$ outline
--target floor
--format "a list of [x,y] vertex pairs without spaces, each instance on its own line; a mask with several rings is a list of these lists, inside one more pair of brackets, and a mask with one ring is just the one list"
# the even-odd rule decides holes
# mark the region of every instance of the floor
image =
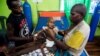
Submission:
[[100,56],[100,36],[99,38],[95,38],[93,42],[88,42],[86,46],[86,49],[89,55],[92,56]]

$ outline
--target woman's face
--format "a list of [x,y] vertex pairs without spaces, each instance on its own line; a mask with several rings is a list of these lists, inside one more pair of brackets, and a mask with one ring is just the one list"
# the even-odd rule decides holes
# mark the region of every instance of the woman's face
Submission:
[[82,20],[82,17],[79,13],[75,12],[71,12],[71,16],[70,16],[72,23],[77,24]]
[[14,1],[13,4],[13,8],[12,8],[14,13],[17,14],[23,13],[22,12],[22,8],[19,2],[18,1]]
[[13,8],[13,12],[16,14],[18,14],[22,13],[22,7],[20,6],[15,7],[17,8]]

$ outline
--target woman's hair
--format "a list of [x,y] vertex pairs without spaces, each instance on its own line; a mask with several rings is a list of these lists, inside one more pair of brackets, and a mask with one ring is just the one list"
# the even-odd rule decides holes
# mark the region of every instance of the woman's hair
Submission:
[[18,4],[19,6],[19,0],[6,0],[6,2],[8,6],[9,9],[11,9],[17,6]]
[[85,16],[87,11],[85,5],[83,4],[76,4],[72,7],[71,12],[73,12],[73,11],[78,13],[82,15],[83,18]]

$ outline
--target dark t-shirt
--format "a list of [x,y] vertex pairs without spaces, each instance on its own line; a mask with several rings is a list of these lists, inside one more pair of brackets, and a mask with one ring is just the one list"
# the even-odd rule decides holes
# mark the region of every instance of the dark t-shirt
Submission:
[[[17,16],[11,13],[8,18],[6,24],[9,23],[11,24],[14,29],[14,36],[19,37],[25,37],[29,35],[29,31],[28,26],[26,22],[25,16],[22,14],[19,16]],[[25,41],[20,41],[23,42]],[[17,43],[18,43],[18,42],[17,41]]]
[[24,37],[28,35],[29,34],[29,30],[27,24],[26,25],[26,20],[23,14],[22,14],[19,16],[17,16],[11,13],[9,17],[8,18],[6,23],[10,23],[14,29],[14,35],[18,37]]

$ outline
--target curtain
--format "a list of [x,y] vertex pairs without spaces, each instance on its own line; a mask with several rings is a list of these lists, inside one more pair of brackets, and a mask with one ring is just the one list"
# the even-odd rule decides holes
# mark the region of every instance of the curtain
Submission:
[[[85,4],[85,5],[87,9],[87,13],[85,19],[86,22],[88,20],[87,16],[88,18],[88,13],[90,5],[91,0],[72,0],[68,1],[70,0],[65,0],[64,3],[64,10],[67,17],[69,18],[70,14],[70,9],[71,11],[72,6],[78,3],[80,3]],[[69,21],[70,23],[70,20]]]

